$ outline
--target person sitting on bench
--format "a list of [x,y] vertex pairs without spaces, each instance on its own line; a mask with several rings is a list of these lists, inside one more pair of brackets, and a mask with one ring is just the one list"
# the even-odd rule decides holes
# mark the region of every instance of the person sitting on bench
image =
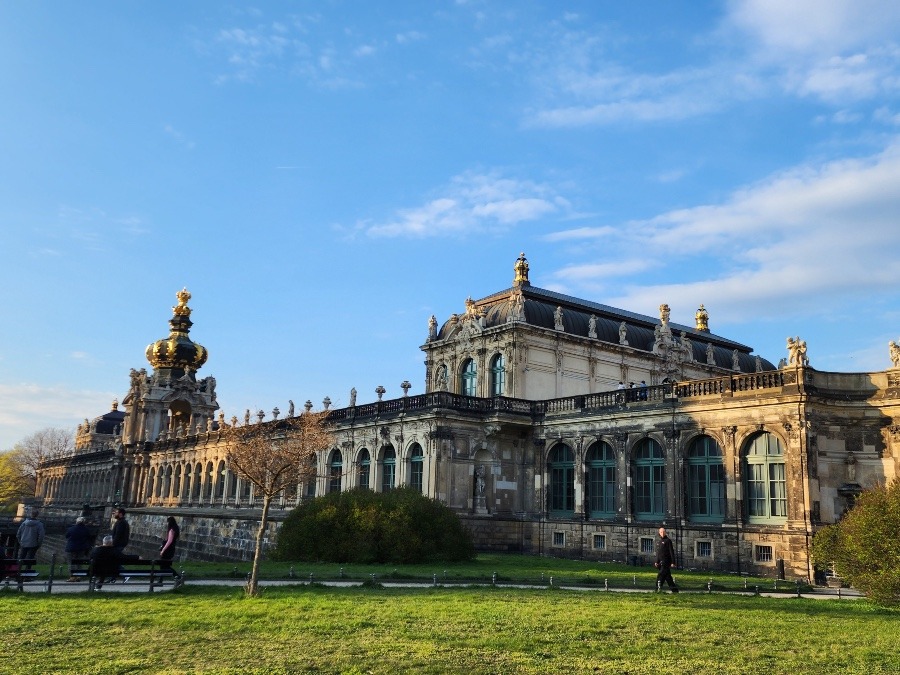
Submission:
[[113,546],[113,538],[111,534],[103,537],[102,545],[93,549],[90,554],[91,564],[90,568],[92,576],[97,579],[96,588],[101,588],[105,580],[111,582],[119,575],[122,562],[135,562],[140,560],[140,556],[122,553]]

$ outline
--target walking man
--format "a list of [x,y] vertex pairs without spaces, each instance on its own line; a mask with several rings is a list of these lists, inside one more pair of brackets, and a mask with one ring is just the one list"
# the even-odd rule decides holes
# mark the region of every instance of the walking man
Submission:
[[[26,560],[31,561],[35,559],[38,550],[44,540],[45,532],[44,525],[37,518],[37,513],[30,510],[27,516],[18,529],[16,535],[19,547],[19,560]],[[33,563],[29,562],[27,565],[29,569]]]
[[658,568],[657,583],[657,589],[661,590],[663,582],[667,583],[672,593],[677,593],[679,590],[674,581],[670,570],[675,564],[675,555],[673,543],[667,535],[665,527],[661,527],[659,530],[660,539],[657,545],[655,566]]

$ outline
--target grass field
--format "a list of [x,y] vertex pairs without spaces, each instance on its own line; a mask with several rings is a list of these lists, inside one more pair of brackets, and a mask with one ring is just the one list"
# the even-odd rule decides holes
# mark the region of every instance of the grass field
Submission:
[[877,609],[866,601],[845,602],[710,594],[630,594],[543,589],[519,590],[485,587],[398,589],[307,586],[267,588],[261,598],[247,599],[239,588],[190,586],[168,593],[51,595],[0,591],[0,673],[470,673],[787,673],[900,673],[900,652],[896,645],[899,612]]

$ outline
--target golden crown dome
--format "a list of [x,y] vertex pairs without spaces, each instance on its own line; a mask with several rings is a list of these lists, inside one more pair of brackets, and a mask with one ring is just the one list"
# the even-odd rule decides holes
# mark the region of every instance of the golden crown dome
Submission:
[[191,297],[186,288],[177,293],[178,304],[173,309],[173,317],[169,320],[170,330],[169,337],[158,340],[148,346],[146,350],[146,357],[154,369],[171,369],[173,375],[177,377],[192,373],[200,368],[206,361],[208,357],[208,352],[206,348],[192,341],[188,336],[192,323],[190,319],[191,309],[187,304]]

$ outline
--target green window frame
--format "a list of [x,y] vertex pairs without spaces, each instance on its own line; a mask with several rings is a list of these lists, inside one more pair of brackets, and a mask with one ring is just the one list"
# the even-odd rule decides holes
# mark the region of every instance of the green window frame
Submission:
[[477,368],[473,359],[467,359],[463,365],[461,373],[461,393],[466,396],[476,396],[477,392]]
[[587,471],[587,490],[588,518],[606,518],[616,516],[616,501],[617,485],[616,474],[617,470],[615,454],[612,447],[607,442],[595,442],[589,447],[586,459]]
[[548,461],[549,489],[548,500],[548,509],[551,515],[564,517],[573,515],[575,502],[574,495],[574,479],[575,475],[574,454],[573,450],[566,444],[559,444],[550,450]]
[[687,461],[688,513],[691,520],[697,522],[722,522],[726,514],[726,494],[725,475],[722,448],[713,437],[702,435],[693,440],[689,449]]
[[491,383],[491,396],[503,396],[505,392],[505,360],[503,354],[497,354],[492,358],[490,367]]
[[749,522],[756,523],[784,522],[787,518],[786,475],[783,444],[778,437],[768,432],[762,432],[750,438],[746,445],[744,456],[746,495],[746,511]]
[[659,520],[665,516],[666,506],[666,489],[665,460],[660,444],[651,438],[645,438],[638,442],[633,452],[634,496],[635,517],[639,520]]
[[386,492],[394,489],[396,482],[396,453],[393,447],[389,446],[383,450],[382,461],[382,492]]
[[329,465],[329,476],[328,493],[341,492],[341,478],[343,465],[342,456],[339,450],[334,449],[331,454]]
[[423,493],[424,477],[424,457],[422,449],[419,444],[415,444],[411,450],[410,459],[410,487],[420,493]]
[[358,463],[359,469],[359,487],[365,489],[370,489],[371,461],[371,457],[368,449],[364,448],[360,451]]

